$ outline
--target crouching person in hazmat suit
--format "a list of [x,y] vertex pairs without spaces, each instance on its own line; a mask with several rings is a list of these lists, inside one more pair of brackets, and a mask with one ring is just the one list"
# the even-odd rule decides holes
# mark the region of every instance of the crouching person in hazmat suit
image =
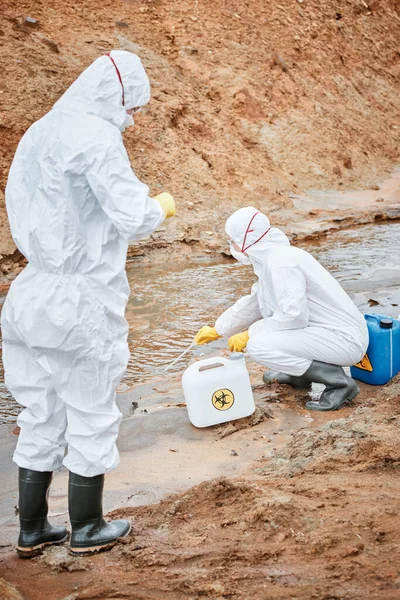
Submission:
[[150,235],[166,218],[175,215],[174,199],[165,192],[155,199],[149,197],[149,188],[139,181],[132,170],[120,132],[134,123],[132,115],[150,101],[150,84],[139,57],[126,51],[113,51],[95,60],[78,78],[45,116],[30,127],[21,140],[10,170],[6,191],[6,202],[13,238],[29,264],[12,284],[2,312],[3,356],[6,385],[18,403],[25,407],[17,420],[21,429],[14,457],[19,469],[19,500],[20,534],[17,548],[21,556],[34,555],[45,545],[61,543],[67,538],[66,528],[49,525],[47,498],[53,471],[63,464],[69,471],[69,511],[72,528],[71,552],[83,554],[107,548],[130,531],[130,522],[123,520],[107,522],[103,519],[102,496],[105,474],[120,463],[116,444],[121,416],[115,401],[116,388],[126,370],[129,354],[127,341],[128,325],[124,317],[129,290],[125,269],[128,242]]
[[237,211],[226,221],[226,232],[229,237],[232,255],[240,262],[252,266],[259,280],[252,288],[251,294],[240,299],[219,317],[214,327],[203,327],[196,336],[196,342],[200,345],[224,336],[230,336],[229,347],[231,351],[243,351],[247,347],[248,354],[257,362],[273,370],[265,372],[264,383],[275,381],[301,389],[309,389],[312,382],[322,383],[326,386],[319,401],[309,401],[306,405],[307,409],[324,411],[335,410],[356,396],[359,390],[355,381],[345,373],[342,367],[353,365],[362,359],[368,346],[368,330],[363,316],[337,281],[306,251],[291,246],[285,234],[277,228],[271,227],[267,217],[251,206]]

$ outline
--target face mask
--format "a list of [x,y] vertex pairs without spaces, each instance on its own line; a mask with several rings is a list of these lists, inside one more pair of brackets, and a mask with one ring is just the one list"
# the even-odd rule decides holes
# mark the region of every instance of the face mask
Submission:
[[233,257],[240,263],[244,265],[250,265],[252,264],[248,256],[246,256],[241,252],[236,251],[233,247],[233,245],[230,245],[230,251]]
[[134,120],[132,116],[127,113],[125,113],[125,118],[123,122],[121,127],[121,131],[124,131],[126,128],[134,125]]

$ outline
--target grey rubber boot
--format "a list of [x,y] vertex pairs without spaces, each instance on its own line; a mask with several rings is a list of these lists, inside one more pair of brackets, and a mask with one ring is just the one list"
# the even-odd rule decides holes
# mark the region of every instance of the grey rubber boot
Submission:
[[288,375],[278,371],[266,371],[263,376],[263,381],[267,385],[276,381],[280,384],[284,384],[289,385],[297,389],[311,389],[311,382],[305,375],[299,376],[294,376]]
[[129,534],[131,527],[130,522],[126,520],[118,520],[107,522],[103,519],[102,499],[104,484],[104,474],[93,477],[84,477],[70,472],[69,483],[69,511],[72,529],[70,550],[72,554],[81,555],[86,555],[109,549],[117,543],[119,539]]
[[305,374],[312,382],[325,384],[325,389],[322,394],[319,401],[307,401],[306,408],[310,410],[327,411],[338,410],[344,403],[353,399],[360,391],[358,386],[354,379],[346,375],[342,367],[317,361],[313,361],[311,365]]
[[19,468],[19,509],[20,531],[17,548],[18,553],[21,558],[29,558],[40,554],[45,546],[60,544],[66,541],[69,536],[65,527],[55,527],[51,526],[47,519],[48,509],[48,497],[49,489],[52,478],[52,472],[39,472],[23,468]]

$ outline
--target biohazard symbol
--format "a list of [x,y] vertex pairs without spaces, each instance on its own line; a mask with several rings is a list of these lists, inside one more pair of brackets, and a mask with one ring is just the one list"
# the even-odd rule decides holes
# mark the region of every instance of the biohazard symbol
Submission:
[[355,365],[354,366],[360,369],[365,370],[369,372],[371,372],[373,371],[373,367],[367,354],[365,354],[361,361]]
[[235,400],[234,395],[230,390],[226,389],[220,389],[213,394],[212,401],[213,406],[218,410],[225,411],[231,408]]

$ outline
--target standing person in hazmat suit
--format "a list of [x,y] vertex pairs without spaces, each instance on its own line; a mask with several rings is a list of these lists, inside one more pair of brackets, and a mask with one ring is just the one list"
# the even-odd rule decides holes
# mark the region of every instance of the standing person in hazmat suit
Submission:
[[232,254],[240,263],[252,265],[259,281],[252,288],[251,294],[240,299],[219,317],[214,327],[204,326],[194,340],[200,345],[224,336],[230,336],[229,347],[231,351],[243,351],[247,347],[248,354],[257,362],[273,370],[265,372],[264,383],[275,381],[301,389],[309,389],[312,382],[322,383],[326,386],[319,401],[309,401],[306,405],[307,409],[324,411],[337,409],[357,395],[359,389],[355,381],[345,373],[342,367],[355,364],[363,357],[368,345],[368,330],[363,316],[337,281],[306,251],[290,246],[289,240],[283,232],[271,226],[267,217],[251,206],[237,211],[226,221],[226,232],[230,240]]
[[21,556],[30,556],[46,545],[64,542],[67,535],[66,528],[51,526],[47,520],[47,497],[53,471],[63,464],[69,469],[69,511],[72,528],[71,549],[73,553],[90,553],[108,547],[130,532],[130,523],[124,519],[107,523],[103,518],[102,497],[104,474],[120,464],[116,444],[121,416],[115,401],[116,388],[126,370],[129,354],[127,341],[128,325],[124,317],[129,290],[125,269],[128,242],[151,234],[167,218],[176,214],[173,198],[165,192],[155,199],[149,198],[149,188],[139,181],[132,170],[120,132],[134,123],[132,115],[150,101],[150,84],[139,57],[126,51],[114,51],[94,61],[78,78],[45,116],[30,127],[19,144],[10,171],[6,191],[6,201],[12,234],[17,246],[29,264],[13,283],[2,311],[3,358],[6,386],[24,409],[17,420],[21,430],[13,459],[19,467],[19,501],[20,533],[17,548]]

